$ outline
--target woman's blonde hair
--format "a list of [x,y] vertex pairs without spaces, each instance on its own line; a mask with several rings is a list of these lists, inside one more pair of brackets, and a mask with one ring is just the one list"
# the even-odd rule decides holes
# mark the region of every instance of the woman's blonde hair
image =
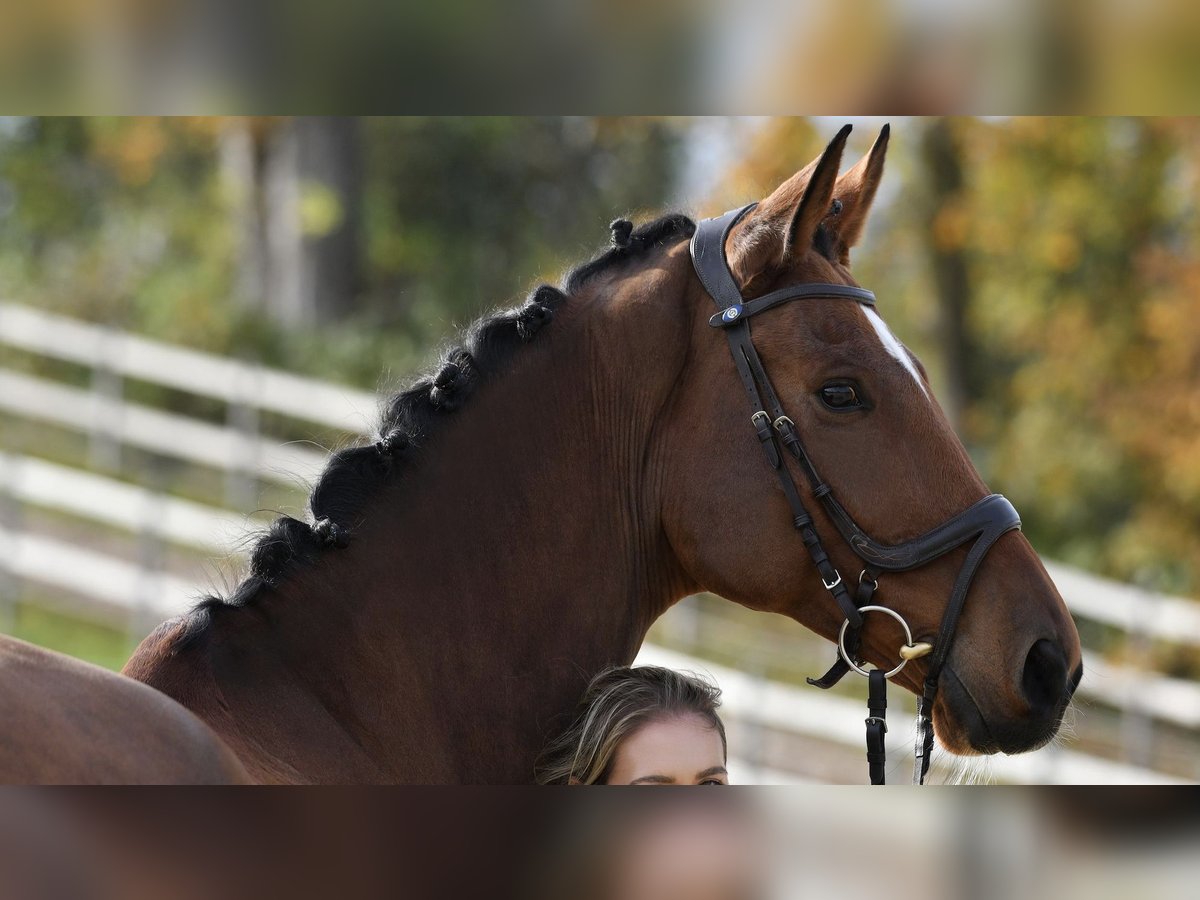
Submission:
[[726,756],[727,748],[724,726],[717,713],[720,703],[720,689],[700,676],[655,666],[613,667],[598,674],[589,685],[577,708],[575,718],[570,727],[545,748],[535,768],[535,781],[540,784],[602,784],[606,782],[619,744],[647,722],[675,715],[692,714],[706,719],[718,733]]

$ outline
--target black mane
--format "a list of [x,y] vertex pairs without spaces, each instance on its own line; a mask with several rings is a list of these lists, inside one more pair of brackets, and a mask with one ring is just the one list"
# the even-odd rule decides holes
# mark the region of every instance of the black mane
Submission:
[[560,289],[544,284],[536,288],[523,306],[481,318],[463,332],[461,343],[443,355],[435,372],[419,377],[411,386],[390,398],[384,408],[377,442],[344,448],[332,454],[311,493],[309,504],[314,520],[312,525],[289,516],[280,516],[255,543],[250,558],[250,573],[227,599],[216,596],[205,597],[193,609],[184,641],[199,635],[215,610],[250,604],[264,587],[272,587],[297,567],[315,562],[326,549],[346,546],[358,526],[365,503],[392,472],[400,469],[436,433],[438,422],[461,407],[479,383],[504,371],[516,352],[552,320],[555,311],[592,278],[629,261],[642,259],[653,251],[690,237],[696,227],[691,219],[675,213],[618,234],[618,222],[613,225],[613,247],[595,259],[568,272]]
[[619,227],[627,224],[626,220],[617,220],[612,225],[614,246],[592,261],[578,266],[568,274],[564,282],[564,290],[569,294],[576,293],[593,277],[630,259],[639,259],[652,250],[676,243],[680,240],[690,238],[695,229],[695,221],[679,213],[665,216],[629,232]]

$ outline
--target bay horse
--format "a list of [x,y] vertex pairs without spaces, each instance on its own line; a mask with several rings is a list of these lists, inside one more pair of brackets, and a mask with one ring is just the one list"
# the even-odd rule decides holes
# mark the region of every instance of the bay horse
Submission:
[[[155,630],[136,650],[124,671],[190,708],[228,743],[253,778],[265,782],[527,783],[544,740],[564,724],[589,678],[604,667],[631,663],[650,625],[679,599],[703,589],[759,611],[783,613],[833,641],[844,621],[794,530],[788,503],[747,422],[746,396],[723,336],[709,324],[713,305],[689,259],[690,218],[670,215],[635,229],[624,219],[613,224],[613,248],[569,273],[560,287],[538,286],[525,305],[478,321],[432,373],[386,401],[377,442],[334,452],[310,496],[312,523],[284,516],[256,543],[248,576],[228,598],[211,597]],[[899,543],[929,530],[987,495],[987,490],[933,395],[925,371],[873,309],[832,298],[772,308],[755,322],[756,348],[811,457],[854,520],[883,543]],[[1051,740],[1081,673],[1079,636],[1060,596],[1028,541],[1015,529],[997,539],[976,573],[931,713],[940,744],[958,754],[1026,751]],[[860,238],[883,171],[887,130],[858,164],[838,177],[848,126],[816,160],[782,184],[730,230],[723,249],[743,298],[806,283],[853,286],[848,253]],[[961,546],[921,569],[888,576],[887,603],[910,623],[917,641],[933,641],[967,548]],[[860,657],[881,668],[896,659],[895,630],[885,618],[863,628]],[[857,572],[855,557],[820,504],[813,521],[839,571]],[[919,694],[927,660],[917,660],[895,680]]]
[[247,784],[251,779],[231,750],[196,716],[171,699],[141,683],[94,665],[0,634],[0,775],[3,784]]

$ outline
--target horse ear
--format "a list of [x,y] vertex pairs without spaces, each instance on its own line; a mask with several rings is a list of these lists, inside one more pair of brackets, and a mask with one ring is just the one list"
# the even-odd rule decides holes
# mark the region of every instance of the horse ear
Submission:
[[810,247],[818,226],[829,212],[837,182],[837,175],[844,147],[852,126],[847,124],[836,135],[819,158],[795,174],[758,205],[731,233],[727,252],[733,273],[744,293],[759,278],[775,274],[783,267],[794,249]]
[[831,219],[831,226],[839,240],[840,261],[844,266],[849,264],[849,249],[856,245],[862,233],[877,189],[882,177],[890,133],[890,125],[885,124],[870,151],[851,169],[837,180],[834,196],[841,205],[841,212]]

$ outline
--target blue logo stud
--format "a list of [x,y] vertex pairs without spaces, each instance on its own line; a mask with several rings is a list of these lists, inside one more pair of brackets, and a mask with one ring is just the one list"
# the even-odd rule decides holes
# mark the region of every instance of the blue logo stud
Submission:
[[722,317],[724,321],[729,322],[735,321],[741,314],[742,310],[742,305],[733,305],[725,310]]

